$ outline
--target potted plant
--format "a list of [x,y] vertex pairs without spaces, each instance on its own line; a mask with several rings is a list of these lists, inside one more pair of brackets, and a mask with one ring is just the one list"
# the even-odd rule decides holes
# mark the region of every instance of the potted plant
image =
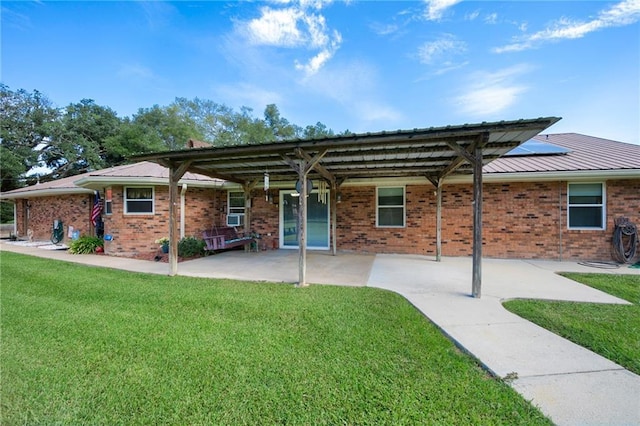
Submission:
[[163,237],[156,240],[155,243],[161,245],[162,251],[164,253],[168,253],[169,251],[169,238],[167,237]]

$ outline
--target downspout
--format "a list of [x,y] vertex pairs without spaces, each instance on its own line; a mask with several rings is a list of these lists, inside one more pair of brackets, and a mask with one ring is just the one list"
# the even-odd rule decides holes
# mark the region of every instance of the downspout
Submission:
[[185,237],[185,196],[187,189],[187,184],[183,182],[180,197],[180,239],[186,238]]

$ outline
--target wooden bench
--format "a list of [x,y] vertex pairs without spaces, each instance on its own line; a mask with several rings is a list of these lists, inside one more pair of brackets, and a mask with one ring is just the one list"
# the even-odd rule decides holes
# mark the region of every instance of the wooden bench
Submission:
[[203,239],[206,244],[206,250],[211,251],[215,251],[226,250],[241,246],[245,246],[254,242],[254,238],[251,236],[240,235],[237,231],[235,227],[215,227],[211,230],[207,230],[202,233]]

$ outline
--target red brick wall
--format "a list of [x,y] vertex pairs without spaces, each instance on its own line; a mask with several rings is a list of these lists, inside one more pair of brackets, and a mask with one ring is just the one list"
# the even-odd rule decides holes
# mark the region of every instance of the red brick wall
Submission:
[[277,197],[271,202],[265,199],[264,191],[260,190],[252,191],[251,225],[250,230],[260,235],[259,243],[262,249],[271,249],[279,247],[279,198]]
[[[105,241],[105,252],[112,255],[133,256],[157,251],[159,247],[155,242],[159,238],[168,237],[169,231],[169,197],[168,186],[156,186],[154,194],[154,214],[144,215],[130,215],[124,214],[123,186],[113,186],[112,191],[112,215],[102,215],[105,223],[105,234],[112,237],[112,241]],[[226,192],[200,188],[188,188],[185,197],[185,236],[192,236],[200,238],[203,230],[210,229],[215,223],[221,224],[224,217],[221,211],[226,201]],[[180,205],[178,205],[177,215],[178,233],[180,228]]]
[[[611,244],[615,218],[623,216],[640,226],[640,180],[611,180],[606,183],[607,230],[567,230],[567,182],[484,183],[483,255],[488,257],[578,260],[611,260]],[[341,188],[342,202],[337,205],[337,249],[367,252],[435,255],[436,198],[431,185],[408,185],[406,189],[406,228],[376,228],[376,190],[374,186]],[[113,241],[105,241],[105,251],[111,255],[132,256],[158,251],[155,240],[168,235],[168,187],[155,187],[155,215],[124,215],[122,186],[112,188],[112,215],[104,215],[105,233],[113,237]],[[28,221],[26,200],[17,200],[17,228],[20,237],[24,238],[28,229],[33,229],[35,240],[49,240],[54,219],[61,219],[65,225],[65,241],[69,224],[84,235],[93,233],[89,218],[94,196],[88,194],[33,198],[29,200]],[[442,236],[443,256],[469,256],[472,250],[472,185],[445,185],[443,189]],[[216,225],[225,227],[227,190],[188,188],[186,194],[185,235],[200,237],[202,231]],[[261,234],[261,246],[269,249],[278,246],[279,205],[266,201],[262,191],[256,190],[252,195],[252,231]]]
[[[567,182],[485,183],[483,190],[483,255],[488,257],[577,260],[611,260],[611,245],[615,217],[624,216],[640,226],[640,180],[615,180],[606,182],[607,204],[607,228],[603,230],[567,230]],[[412,186],[406,186],[406,198],[407,226],[403,228],[375,228],[375,187],[343,187],[341,191],[343,201],[338,206],[338,248],[344,250],[390,253],[435,254],[436,224],[436,199],[433,186]],[[445,185],[443,189],[442,234],[443,256],[469,256],[472,251],[472,185]]]
[[[626,217],[640,228],[640,180],[612,180],[606,182],[606,211],[607,225],[605,231],[567,231],[563,238],[563,258],[568,259],[597,260],[612,260],[611,250],[613,233],[615,228],[615,218],[620,217]],[[566,230],[566,215],[564,225]],[[566,197],[564,201],[566,207]]]
[[68,242],[68,227],[71,226],[82,235],[92,233],[90,217],[94,197],[90,194],[79,194],[77,195],[62,195],[33,198],[26,200],[16,200],[17,216],[17,230],[19,238],[26,238],[29,229],[33,231],[33,239],[37,241],[50,241],[54,220],[62,220],[64,225],[64,242]]

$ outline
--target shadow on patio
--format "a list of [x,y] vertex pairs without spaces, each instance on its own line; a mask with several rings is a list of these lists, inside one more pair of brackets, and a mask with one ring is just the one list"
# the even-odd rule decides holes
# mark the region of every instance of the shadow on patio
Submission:
[[[214,278],[225,278],[258,281],[287,282],[298,283],[298,250],[281,249],[258,252],[246,252],[239,250],[228,251],[205,257],[180,263],[178,267],[178,275]],[[351,286],[363,286],[367,284],[375,257],[375,254],[365,254],[340,252],[335,256],[323,251],[307,251],[307,282],[314,284],[331,284]]]

